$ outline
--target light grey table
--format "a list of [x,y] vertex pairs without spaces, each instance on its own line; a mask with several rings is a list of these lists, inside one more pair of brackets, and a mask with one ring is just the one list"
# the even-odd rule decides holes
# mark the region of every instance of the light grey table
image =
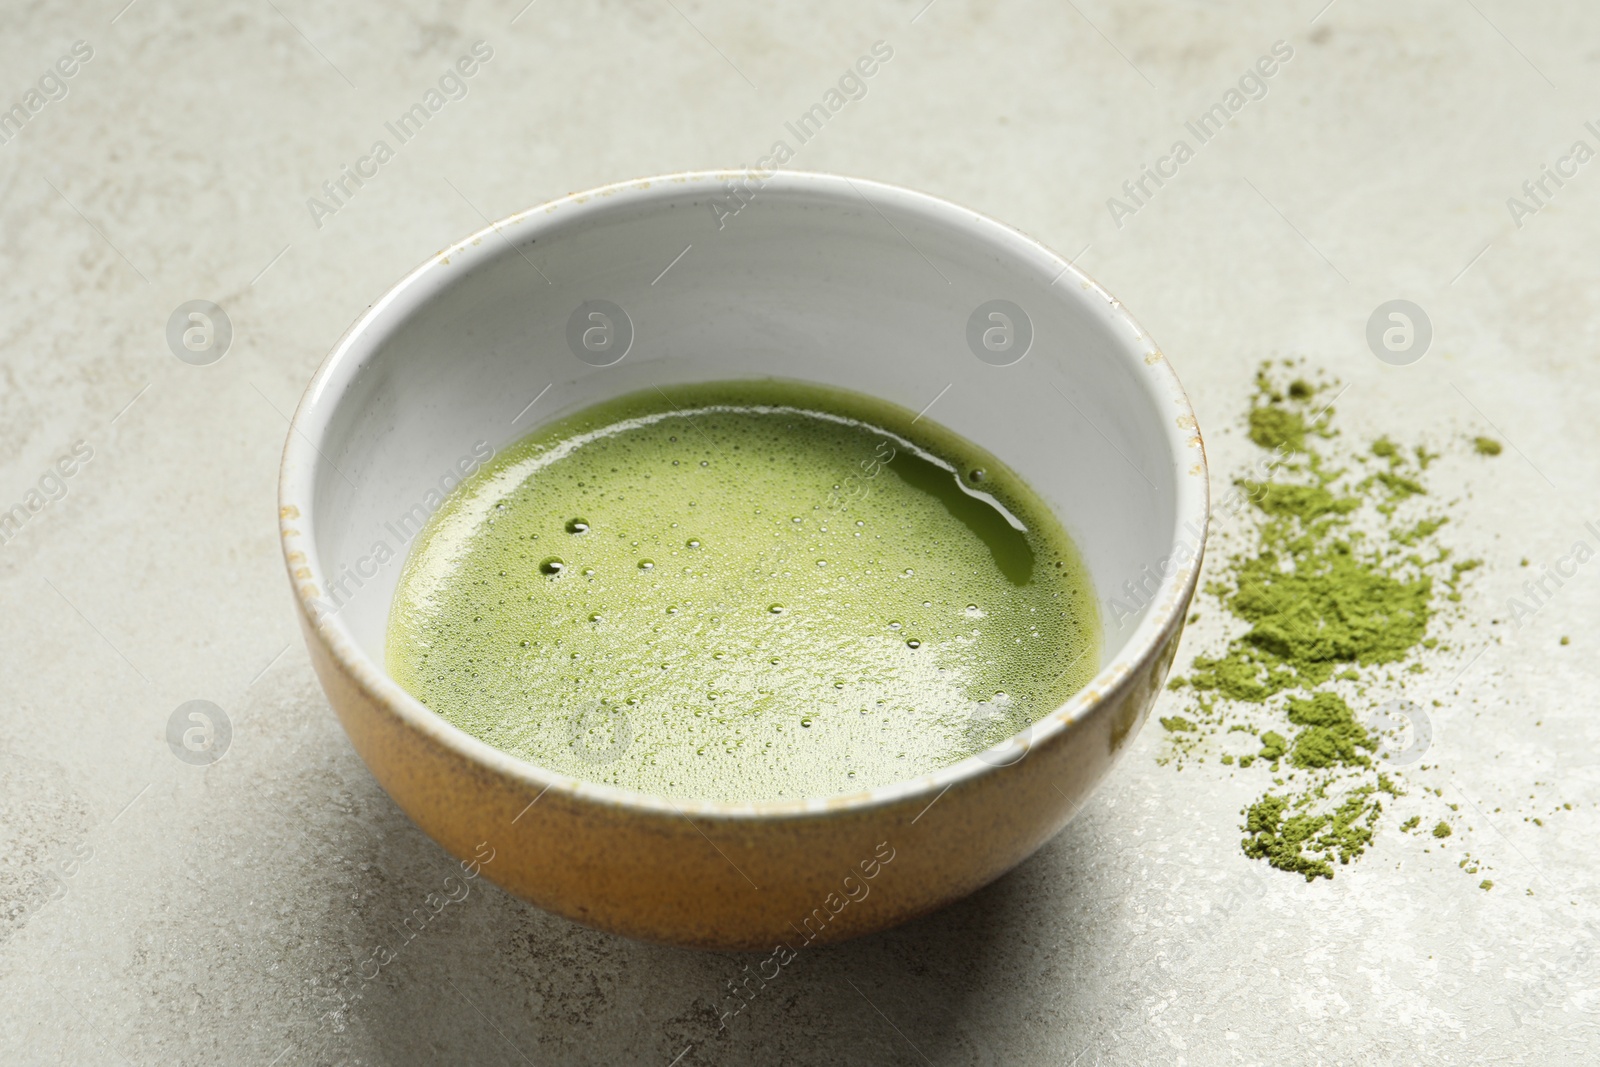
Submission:
[[[429,4],[107,1],[62,10],[11,2],[0,13],[0,116],[0,507],[26,510],[0,545],[0,1061],[151,1064],[670,1063],[1578,1063],[1600,1052],[1597,865],[1596,574],[1584,568],[1524,627],[1505,622],[1522,582],[1600,521],[1595,347],[1600,329],[1600,164],[1570,155],[1576,140],[1600,148],[1600,7],[1487,0],[1112,3],[830,2],[761,7],[708,0]],[[1082,816],[1032,861],[975,897],[912,926],[808,955],[721,1034],[712,1008],[748,960],[641,946],[548,917],[483,883],[427,925],[376,978],[349,977],[440,884],[451,863],[379,791],[330,714],[300,644],[275,536],[275,470],[289,410],[335,337],[391,282],[444,244],[520,207],[627,176],[754,162],[878,40],[894,55],[792,162],[926,189],[1009,221],[1078,260],[1152,329],[1195,398],[1219,485],[1252,457],[1237,428],[1255,363],[1298,355],[1350,385],[1339,406],[1346,432],[1450,442],[1489,432],[1512,446],[1494,463],[1440,462],[1457,550],[1484,556],[1452,643],[1482,655],[1441,654],[1407,691],[1435,713],[1426,785],[1485,814],[1454,851],[1425,852],[1395,833],[1333,881],[1307,884],[1243,859],[1236,825],[1253,783],[1158,765],[1160,730],[1147,730]],[[1404,368],[1378,362],[1362,336],[1372,309],[1396,297],[1424,307],[1435,333],[1427,357]],[[225,358],[204,367],[175,359],[164,335],[172,311],[196,298],[221,305],[234,331]],[[233,730],[224,759],[199,767],[176,759],[165,738],[175,708],[198,698],[224,708]],[[1281,40],[1293,53],[1204,144],[1186,130]],[[480,40],[492,51],[404,143],[386,131]],[[1195,152],[1134,202],[1122,189],[1184,138]],[[1492,869],[1492,893],[1455,867],[1464,848]],[[1548,166],[1568,173],[1534,202],[1521,189]],[[324,191],[349,165],[369,174],[332,201]],[[1183,655],[1219,636],[1203,618]]]

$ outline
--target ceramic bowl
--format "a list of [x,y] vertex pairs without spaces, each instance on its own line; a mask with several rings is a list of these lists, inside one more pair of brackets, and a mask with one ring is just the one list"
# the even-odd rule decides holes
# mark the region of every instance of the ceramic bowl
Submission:
[[[352,744],[390,797],[472,875],[481,875],[546,910],[601,929],[660,943],[723,949],[799,949],[882,929],[941,907],[990,882],[1026,858],[1065,826],[1136,734],[1164,682],[1196,583],[1208,512],[1204,450],[1187,397],[1162,352],[1111,296],[1060,256],[1008,226],[928,195],[856,178],[781,171],[683,174],[608,186],[521,212],[434,255],[362,313],[315,374],[293,419],[280,470],[282,544],[312,662]],[[432,713],[386,675],[383,654],[389,606],[410,541],[453,484],[541,423],[613,396],[672,383],[760,377],[798,379],[865,392],[930,417],[997,454],[1056,509],[1095,582],[1105,630],[1098,673],[1089,685],[1021,735],[934,773],[848,796],[747,804],[677,801],[559,775],[489,747]]]

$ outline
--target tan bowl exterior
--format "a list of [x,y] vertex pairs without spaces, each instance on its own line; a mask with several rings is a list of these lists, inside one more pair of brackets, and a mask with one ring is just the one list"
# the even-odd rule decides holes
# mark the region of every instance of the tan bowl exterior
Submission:
[[890,928],[964,897],[1019,864],[1062,828],[1084,803],[1147,715],[1170,668],[1198,570],[1196,559],[1169,628],[1141,669],[1112,683],[1077,721],[1038,742],[1017,762],[957,781],[932,801],[925,794],[853,809],[847,796],[804,815],[697,816],[608,803],[553,787],[544,790],[452,751],[404,720],[335,656],[309,610],[300,616],[316,672],[357,752],[389,795],[425,832],[463,862],[490,855],[479,867],[483,876],[547,911],[601,930],[668,945],[728,950],[800,949]]

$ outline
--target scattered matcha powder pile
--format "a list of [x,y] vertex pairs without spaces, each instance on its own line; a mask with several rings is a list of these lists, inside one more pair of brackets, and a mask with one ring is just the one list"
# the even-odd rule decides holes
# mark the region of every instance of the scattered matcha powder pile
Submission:
[[1242,812],[1245,854],[1313,881],[1360,857],[1371,843],[1384,813],[1382,794],[1397,799],[1404,792],[1375,756],[1382,740],[1361,723],[1373,688],[1400,684],[1396,671],[1421,673],[1421,652],[1438,647],[1428,630],[1437,613],[1460,602],[1459,583],[1480,561],[1454,561],[1435,536],[1448,519],[1431,512],[1423,479],[1436,455],[1419,446],[1407,450],[1384,436],[1358,452],[1340,448],[1331,405],[1318,399],[1331,387],[1296,378],[1280,389],[1269,365],[1262,365],[1248,416],[1249,439],[1271,457],[1255,467],[1262,480],[1238,479],[1231,503],[1250,509],[1249,545],[1223,562],[1221,576],[1204,590],[1236,619],[1235,635],[1218,656],[1197,655],[1188,674],[1170,683],[1189,696],[1187,710],[1161,720],[1171,742],[1160,760],[1179,764],[1221,747],[1221,762],[1271,779],[1261,797]]

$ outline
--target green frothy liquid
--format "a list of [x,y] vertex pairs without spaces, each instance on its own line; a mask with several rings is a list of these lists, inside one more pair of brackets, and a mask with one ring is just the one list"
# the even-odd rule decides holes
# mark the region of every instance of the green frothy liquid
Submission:
[[456,488],[415,542],[394,599],[387,641],[388,670],[412,695],[454,724],[497,748],[557,772],[669,797],[727,801],[793,799],[855,792],[933,771],[999,742],[1059,706],[1098,670],[1099,629],[1092,589],[1069,537],[1044,503],[996,458],[931,421],[857,394],[785,381],[700,384],[631,395],[564,418],[519,442]]

